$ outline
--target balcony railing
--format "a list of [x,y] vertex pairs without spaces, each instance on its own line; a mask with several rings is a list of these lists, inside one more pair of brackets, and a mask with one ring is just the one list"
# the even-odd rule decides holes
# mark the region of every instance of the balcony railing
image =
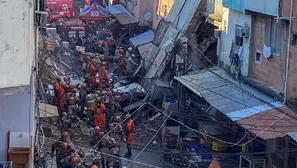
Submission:
[[0,168],[12,168],[12,161],[0,161]]

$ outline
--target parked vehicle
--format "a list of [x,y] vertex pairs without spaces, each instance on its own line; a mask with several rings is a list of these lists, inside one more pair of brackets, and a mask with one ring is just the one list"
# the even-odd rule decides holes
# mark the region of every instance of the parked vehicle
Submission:
[[66,20],[68,21],[63,21],[61,24],[61,26],[65,35],[65,40],[69,42],[71,38],[77,39],[80,38],[87,38],[88,36],[88,26],[86,24],[79,20]]
[[63,20],[67,18],[73,18],[74,16],[74,11],[73,0],[46,0],[46,9],[48,13],[48,22],[51,26],[55,27],[58,23],[58,22]]

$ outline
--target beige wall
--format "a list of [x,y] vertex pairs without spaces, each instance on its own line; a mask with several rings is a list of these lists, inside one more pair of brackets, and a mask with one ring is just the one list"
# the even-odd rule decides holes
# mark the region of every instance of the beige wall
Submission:
[[170,10],[170,9],[174,2],[174,0],[155,0],[154,9],[155,10],[153,18],[153,27],[156,28],[159,22],[162,18],[166,17]]

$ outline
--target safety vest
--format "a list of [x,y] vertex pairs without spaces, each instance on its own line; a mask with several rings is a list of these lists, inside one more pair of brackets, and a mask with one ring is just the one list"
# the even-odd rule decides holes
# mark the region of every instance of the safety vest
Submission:
[[69,98],[69,105],[74,105],[78,102],[77,101],[76,97],[72,96]]
[[92,109],[92,107],[97,103],[95,101],[96,99],[94,94],[88,94],[86,97],[87,103],[87,107],[88,109]]

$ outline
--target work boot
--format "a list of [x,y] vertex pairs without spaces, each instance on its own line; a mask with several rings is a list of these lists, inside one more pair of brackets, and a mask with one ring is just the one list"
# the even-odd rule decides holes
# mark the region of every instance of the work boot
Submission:
[[127,150],[129,151],[123,156],[128,158],[132,156],[131,150]]

